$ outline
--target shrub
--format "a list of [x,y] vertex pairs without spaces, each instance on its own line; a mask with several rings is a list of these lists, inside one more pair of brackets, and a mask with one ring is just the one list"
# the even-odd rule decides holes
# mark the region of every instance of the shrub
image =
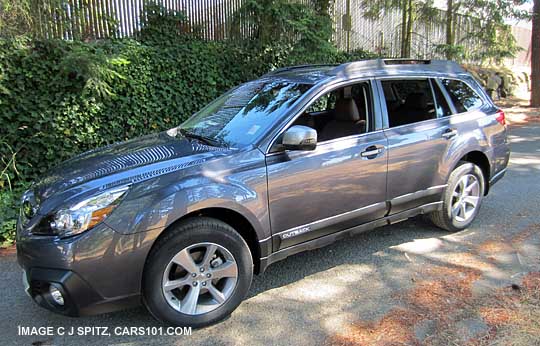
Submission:
[[[182,32],[180,25],[183,17],[173,12],[166,20],[149,16],[146,23],[159,23],[144,27],[135,39],[115,39],[91,42],[52,40],[31,40],[27,38],[0,39],[0,125],[2,130],[0,140],[0,214],[5,215],[0,224],[0,237],[9,241],[14,229],[14,208],[22,187],[58,163],[84,151],[111,143],[170,128],[178,124],[228,89],[277,67],[308,63],[335,63],[373,56],[363,51],[343,53],[327,45],[321,50],[309,49],[302,43],[267,44],[224,41],[220,42],[203,41]],[[162,16],[156,9],[155,16]]]

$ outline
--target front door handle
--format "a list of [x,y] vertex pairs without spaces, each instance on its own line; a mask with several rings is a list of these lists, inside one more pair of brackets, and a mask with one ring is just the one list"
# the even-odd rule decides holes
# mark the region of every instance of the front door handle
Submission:
[[447,129],[442,135],[443,138],[448,139],[449,139],[456,136],[458,133],[459,132],[455,129]]
[[380,147],[376,146],[373,145],[368,147],[363,151],[361,152],[361,156],[370,159],[375,158],[375,157],[383,152],[384,147]]

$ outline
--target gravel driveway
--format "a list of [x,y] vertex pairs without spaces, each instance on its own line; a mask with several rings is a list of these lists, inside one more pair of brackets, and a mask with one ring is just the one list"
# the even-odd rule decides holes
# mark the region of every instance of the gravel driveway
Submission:
[[[248,299],[223,323],[201,330],[194,330],[191,336],[18,336],[18,326],[65,326],[108,326],[111,331],[114,327],[137,326],[160,326],[142,308],[94,317],[70,318],[56,315],[38,307],[23,293],[20,270],[13,255],[0,256],[0,267],[4,277],[0,282],[0,328],[3,345],[240,345],[278,345],[289,344],[310,345],[355,343],[361,335],[360,326],[372,325],[372,331],[390,320],[397,308],[406,308],[411,296],[425,278],[437,268],[466,268],[451,274],[460,280],[475,272],[469,295],[480,296],[490,290],[517,282],[529,271],[540,271],[540,242],[538,238],[540,221],[540,124],[532,122],[511,128],[512,155],[508,173],[490,192],[477,219],[469,229],[455,234],[448,234],[418,219],[411,220],[362,234],[336,243],[325,248],[296,255],[271,266],[264,275],[255,278]],[[484,331],[488,325],[473,315],[453,324],[464,338]],[[416,324],[409,323],[416,342],[421,342],[435,328],[431,317],[424,317]]]

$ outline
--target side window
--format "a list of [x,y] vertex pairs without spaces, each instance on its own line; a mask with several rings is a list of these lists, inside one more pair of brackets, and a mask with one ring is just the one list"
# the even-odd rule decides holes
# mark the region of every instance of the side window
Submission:
[[302,125],[314,128],[318,134],[318,142],[322,142],[339,138],[367,132],[372,116],[372,96],[370,82],[364,82],[334,90],[320,97],[312,103],[304,113],[295,121],[293,125]]
[[449,106],[438,84],[433,80],[431,80],[431,83],[433,90],[435,98],[436,111],[437,117],[445,117],[451,115],[451,111]]
[[444,79],[442,82],[447,90],[458,113],[462,113],[471,110],[479,108],[482,106],[483,102],[480,96],[466,84],[464,82],[457,80]]
[[334,92],[331,92],[326,94],[319,98],[310,106],[306,112],[306,113],[310,114],[327,111],[333,110],[335,107],[336,96]]
[[394,127],[436,118],[435,105],[430,83],[428,79],[408,79],[404,80],[385,80],[381,81],[386,102],[390,127]]

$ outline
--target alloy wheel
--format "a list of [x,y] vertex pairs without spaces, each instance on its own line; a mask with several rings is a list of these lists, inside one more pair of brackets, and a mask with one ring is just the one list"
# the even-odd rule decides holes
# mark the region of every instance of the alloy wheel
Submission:
[[466,174],[460,178],[454,189],[452,196],[452,201],[450,205],[452,218],[457,221],[462,222],[468,221],[474,214],[478,206],[480,199],[480,184],[477,177],[472,174]]
[[189,315],[200,315],[215,310],[226,302],[232,296],[238,280],[238,266],[232,254],[224,247],[214,243],[206,242],[192,245],[183,249],[172,258],[167,266],[163,275],[162,290],[168,304],[178,312]]

